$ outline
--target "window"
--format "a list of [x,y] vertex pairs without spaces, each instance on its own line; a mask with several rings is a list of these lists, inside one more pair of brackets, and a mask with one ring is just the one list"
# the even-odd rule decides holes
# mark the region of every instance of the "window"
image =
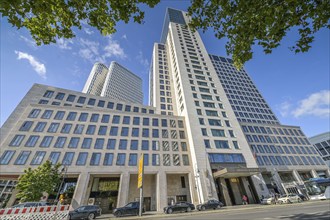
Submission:
[[107,131],[107,126],[100,126],[99,128],[98,135],[106,135]]
[[159,151],[159,141],[152,141],[152,150],[157,151]]
[[235,149],[240,149],[237,141],[233,141],[233,145]]
[[139,125],[140,123],[140,118],[138,117],[134,117],[133,120],[133,125]]
[[162,126],[163,127],[167,127],[167,119],[163,119],[161,120]]
[[77,113],[78,112],[69,112],[68,116],[67,116],[66,120],[70,121],[74,121],[76,117]]
[[113,157],[114,157],[113,153],[105,153],[105,155],[103,165],[107,166],[111,166],[113,162]]
[[49,159],[50,161],[53,165],[57,163],[61,153],[59,152],[51,152],[50,157],[49,155]]
[[214,141],[216,148],[221,149],[229,149],[229,146],[228,141],[220,140],[214,140]]
[[114,115],[112,121],[113,124],[119,124],[120,120],[120,116],[116,115]]
[[152,154],[152,165],[155,166],[159,166],[160,164],[160,158],[159,154]]
[[116,165],[119,166],[124,166],[125,165],[126,155],[125,153],[118,153],[117,158]]
[[159,130],[157,129],[152,129],[152,137],[155,138],[159,138]]
[[63,148],[67,138],[65,137],[58,137],[54,145],[55,148]]
[[220,120],[212,119],[208,119],[209,125],[214,126],[222,126],[221,121]]
[[77,148],[80,138],[76,137],[72,137],[70,140],[68,147],[69,148]]
[[130,124],[130,117],[128,116],[124,116],[123,119],[123,124]]
[[123,104],[118,103],[116,107],[116,111],[117,110],[121,111],[123,107]]
[[181,176],[180,180],[181,178],[181,186],[182,188],[186,188],[186,185],[184,176]]
[[86,100],[86,97],[82,97],[80,96],[77,101],[77,103],[82,104],[84,104]]
[[121,134],[121,136],[128,136],[129,130],[129,128],[127,127],[122,127]]
[[145,126],[149,126],[149,118],[143,118],[143,125]]
[[41,164],[46,153],[45,151],[37,151],[35,154],[35,155],[31,162],[31,165],[39,165]]
[[119,149],[124,150],[128,149],[127,148],[127,140],[125,139],[120,139],[119,144]]
[[159,126],[159,122],[157,118],[153,118],[152,121],[152,125],[155,126]]
[[8,162],[10,162],[12,158],[15,153],[15,151],[11,150],[5,150],[0,159],[0,164],[2,165],[6,165],[10,163]]
[[189,166],[189,159],[188,155],[184,154],[182,156],[183,165],[185,166]]
[[29,131],[31,127],[33,124],[33,122],[31,121],[25,121],[20,128],[19,131]]
[[87,122],[88,113],[81,113],[78,120],[81,121],[85,122],[86,120]]
[[43,132],[44,129],[47,123],[45,122],[38,122],[38,123],[34,129],[34,132]]
[[104,139],[102,138],[97,138],[95,142],[94,149],[103,149],[104,143]]
[[105,101],[101,100],[100,99],[97,106],[100,107],[104,107],[105,103]]
[[110,136],[117,136],[118,134],[118,127],[116,127],[112,126],[110,130]]
[[210,153],[209,155],[210,163],[245,163],[245,160],[242,154],[232,154],[214,153]]
[[131,140],[131,142],[130,149],[133,150],[138,150],[138,140]]
[[33,109],[28,116],[30,118],[37,118],[39,114],[41,111],[40,109]]
[[55,99],[59,100],[63,100],[63,99],[65,95],[66,94],[60,92],[58,93],[57,94],[55,98]]
[[17,165],[24,165],[29,157],[29,156],[31,152],[29,151],[21,151],[21,152],[17,158],[14,164]]
[[65,112],[63,111],[58,111],[55,116],[54,119],[57,120],[62,120],[65,114]]
[[102,153],[93,153],[90,161],[90,165],[94,166],[98,166],[100,162],[101,154]]
[[95,132],[96,126],[94,125],[88,125],[86,132],[86,134],[88,134],[93,135]]
[[82,124],[77,124],[74,130],[74,134],[82,134],[83,133],[84,125]]
[[217,111],[207,110],[205,112],[207,116],[218,116],[218,112]]
[[147,154],[143,154],[143,160],[144,166],[148,166],[149,164],[149,155]]
[[94,106],[96,101],[94,98],[90,98],[88,101],[88,105]]
[[61,131],[61,133],[69,133],[71,129],[72,125],[73,124],[69,124],[65,123],[62,128]]
[[88,153],[86,152],[80,152],[77,159],[76,164],[76,165],[81,166],[86,164],[87,156],[88,158]]
[[40,145],[40,147],[44,147],[48,148],[50,145],[53,139],[53,137],[51,136],[45,136],[41,142]]
[[66,152],[63,159],[62,164],[65,165],[71,165],[74,155],[74,152]]
[[108,139],[107,145],[107,149],[115,149],[116,145],[116,139]]
[[59,123],[51,123],[47,131],[50,133],[56,133],[58,129],[59,125]]
[[138,137],[139,135],[139,128],[132,128],[132,136],[134,137]]
[[137,164],[137,154],[133,153],[134,154],[130,154],[129,157],[129,164],[127,165],[132,166],[136,166]]
[[143,128],[142,133],[142,137],[149,137],[149,129],[147,128]]
[[211,129],[211,132],[214,137],[225,137],[225,135],[224,130],[216,129]]
[[99,114],[92,114],[90,120],[90,122],[98,122],[99,116]]
[[102,117],[101,122],[104,123],[108,123],[110,118],[110,115],[104,114]]
[[149,141],[147,140],[142,140],[142,143],[141,150],[149,150]]
[[50,119],[52,115],[53,111],[54,110],[45,110],[42,116],[41,117],[41,118],[46,119]]
[[26,147],[34,147],[39,138],[39,136],[33,135],[31,135],[25,144]]
[[114,108],[114,103],[112,102],[108,102],[107,107],[107,108],[112,109]]
[[66,101],[73,102],[74,102],[74,101],[76,97],[75,95],[69,95],[66,100]]

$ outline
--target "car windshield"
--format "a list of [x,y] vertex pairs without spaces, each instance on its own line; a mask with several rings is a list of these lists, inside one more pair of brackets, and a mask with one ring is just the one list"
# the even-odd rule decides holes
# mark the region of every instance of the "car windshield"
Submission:
[[128,207],[129,208],[134,206],[134,203],[129,203],[124,207]]

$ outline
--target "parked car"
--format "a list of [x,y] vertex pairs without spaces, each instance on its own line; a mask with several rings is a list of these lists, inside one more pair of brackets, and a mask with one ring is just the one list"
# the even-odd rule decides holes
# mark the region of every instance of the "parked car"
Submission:
[[76,220],[86,219],[90,220],[94,219],[98,216],[101,216],[101,208],[97,205],[87,205],[85,206],[81,206],[72,211],[69,212],[69,220],[73,220],[78,219]]
[[186,202],[178,202],[173,205],[168,206],[164,208],[164,213],[169,214],[173,213],[174,212],[180,212],[184,211],[186,212],[190,212],[190,211],[195,209],[195,206],[193,204]]
[[217,200],[209,200],[204,203],[200,204],[196,206],[196,209],[200,211],[203,211],[207,209],[219,209],[225,205],[221,202]]
[[296,194],[290,194],[286,195],[280,195],[282,196],[278,199],[278,203],[280,204],[287,203],[302,202],[302,199]]
[[309,199],[306,195],[302,194],[297,194],[302,200],[303,201],[308,201]]
[[[123,207],[120,207],[113,210],[113,214],[117,217],[120,217],[126,215],[139,215],[139,209],[140,203],[138,202],[131,202],[127,204]],[[142,212],[145,212],[144,208],[143,210],[142,208]]]
[[261,200],[261,204],[269,205],[274,204],[275,204],[275,198],[273,197],[267,197],[269,198],[264,198]]
[[17,208],[32,207],[47,206],[52,206],[53,204],[46,202],[26,202],[22,203],[12,206],[12,208]]

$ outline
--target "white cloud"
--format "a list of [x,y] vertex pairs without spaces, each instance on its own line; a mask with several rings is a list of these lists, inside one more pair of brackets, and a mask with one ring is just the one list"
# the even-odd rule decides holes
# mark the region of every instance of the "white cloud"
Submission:
[[46,79],[46,69],[45,65],[41,63],[35,58],[31,55],[20,51],[15,51],[16,54],[18,54],[18,58],[16,59],[26,59],[28,60],[30,64],[37,73],[40,76],[44,79]]
[[[110,35],[108,38],[107,36],[107,43],[104,45],[100,45],[100,43],[86,39],[80,39],[80,44],[83,48],[79,50],[79,55],[83,58],[93,63],[98,62],[105,63],[105,64],[109,62],[108,58],[114,57],[124,59],[127,57],[123,49],[120,45],[118,41],[114,40]],[[104,48],[102,49],[99,48]]]
[[140,64],[142,64],[145,68],[149,68],[149,61],[145,58],[144,57],[142,51],[139,51],[139,53],[136,57],[136,58]]
[[126,40],[127,40],[127,35],[125,34],[121,37]]
[[312,94],[306,98],[300,101],[299,102],[298,107],[292,111],[292,113],[295,117],[299,117],[305,115],[310,115],[322,117],[329,117],[330,113],[330,90],[322,90],[322,91],[315,93]]
[[20,38],[27,43],[27,45],[35,49],[37,48],[37,46],[34,40],[28,39],[27,37],[20,35]]
[[65,49],[70,50],[73,48],[69,46],[69,44],[73,44],[73,43],[72,39],[68,39],[60,38],[57,40],[57,44],[60,49]]
[[95,32],[90,29],[86,27],[83,28],[83,29],[86,34],[91,35]]
[[278,105],[278,109],[282,117],[285,117],[289,115],[290,111],[291,107],[292,109],[292,104],[288,101],[284,101],[286,102],[282,102],[280,105],[279,107]]

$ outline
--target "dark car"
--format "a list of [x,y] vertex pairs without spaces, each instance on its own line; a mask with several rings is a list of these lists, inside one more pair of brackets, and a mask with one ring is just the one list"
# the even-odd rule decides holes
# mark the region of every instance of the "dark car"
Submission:
[[86,219],[90,220],[94,219],[98,216],[101,216],[101,208],[97,205],[88,205],[84,206],[81,206],[74,210],[69,212],[69,219],[71,220],[73,220],[78,219],[76,220]]
[[303,194],[296,194],[303,200],[301,201],[306,201],[310,199],[305,195]]
[[223,205],[224,207],[223,203],[217,200],[209,200],[205,202],[205,203],[197,205],[196,208],[197,210],[202,211],[206,210],[207,209],[218,209],[222,207]]
[[[140,203],[138,202],[131,202],[129,203],[123,207],[117,208],[113,210],[113,214],[117,217],[120,217],[126,215],[139,215],[139,209]],[[142,212],[144,212],[144,209],[142,209]]]
[[193,204],[186,202],[177,202],[176,204],[168,206],[164,208],[164,213],[169,214],[173,213],[174,212],[181,212],[185,211],[186,212],[190,212],[190,211],[195,209],[195,206]]

